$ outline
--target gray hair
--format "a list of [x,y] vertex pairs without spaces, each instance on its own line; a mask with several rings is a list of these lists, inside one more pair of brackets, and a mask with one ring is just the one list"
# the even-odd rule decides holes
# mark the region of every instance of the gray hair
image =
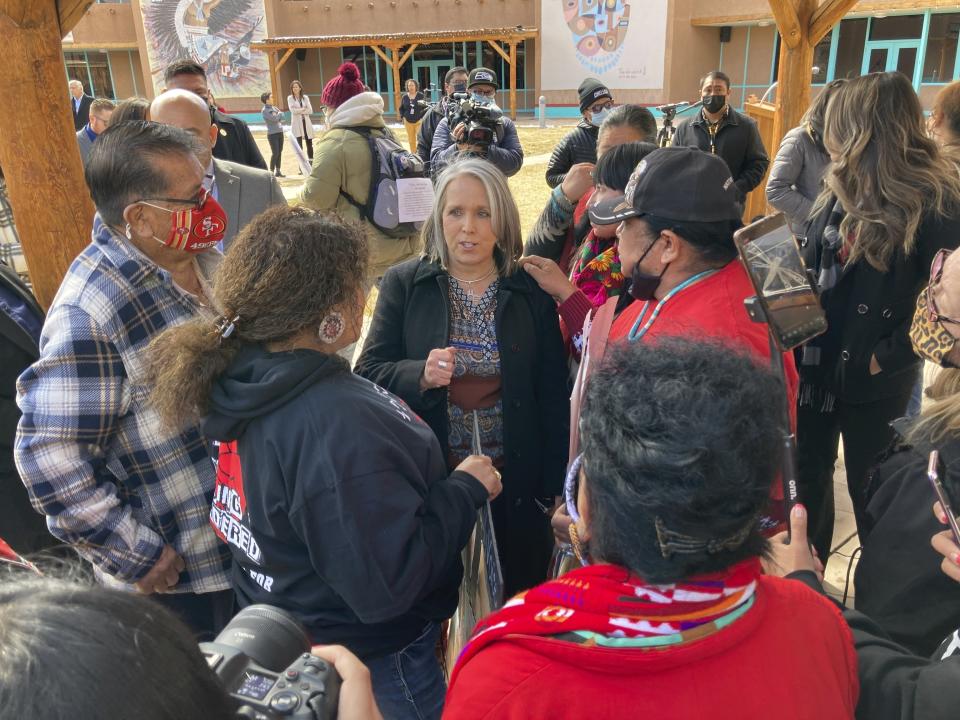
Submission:
[[68,82],[68,87],[71,86],[80,86],[82,89],[83,87],[82,83],[79,80],[73,79]]
[[497,167],[487,160],[476,158],[466,158],[452,163],[440,174],[435,187],[436,196],[431,214],[426,221],[421,232],[423,244],[422,257],[447,268],[449,263],[448,251],[443,231],[443,214],[447,189],[452,181],[464,175],[468,175],[478,180],[484,186],[491,215],[491,221],[497,240],[494,256],[499,274],[503,277],[511,276],[518,268],[518,260],[522,254],[523,246],[518,209],[505,176]]

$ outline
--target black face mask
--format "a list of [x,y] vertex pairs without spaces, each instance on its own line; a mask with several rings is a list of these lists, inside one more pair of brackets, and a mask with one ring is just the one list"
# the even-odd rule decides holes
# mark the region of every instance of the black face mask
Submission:
[[666,265],[659,275],[654,275],[641,270],[640,264],[650,252],[659,240],[659,234],[658,237],[650,244],[636,264],[631,274],[630,295],[637,300],[646,302],[655,299],[655,293],[659,286],[663,275],[666,269]]
[[726,104],[726,95],[707,95],[703,97],[703,105],[704,109],[711,113],[717,113],[721,111]]
[[459,82],[453,83],[453,93],[467,93],[467,85],[466,81],[461,81]]

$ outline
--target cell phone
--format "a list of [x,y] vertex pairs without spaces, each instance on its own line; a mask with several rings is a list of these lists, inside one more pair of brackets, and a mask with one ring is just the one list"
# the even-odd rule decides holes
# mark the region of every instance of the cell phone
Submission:
[[941,479],[942,464],[937,450],[932,450],[929,456],[927,472],[927,476],[940,503],[948,519],[948,524],[952,532],[955,543],[960,547],[960,530],[952,504]]
[[796,241],[781,213],[764,218],[737,231],[734,236],[743,264],[749,276],[765,318],[753,318],[767,322],[777,347],[782,351],[787,351],[805,343],[826,331],[827,322],[817,294],[809,277]]

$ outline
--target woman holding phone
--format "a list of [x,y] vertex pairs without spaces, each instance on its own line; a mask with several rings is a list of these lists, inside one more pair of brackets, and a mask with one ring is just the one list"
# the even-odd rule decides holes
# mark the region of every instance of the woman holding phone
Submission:
[[290,93],[287,98],[287,106],[291,113],[291,131],[302,149],[306,144],[306,151],[311,163],[313,159],[313,146],[314,130],[311,117],[313,113],[313,109],[309,96],[304,94],[302,85],[299,80],[294,80],[290,87]]

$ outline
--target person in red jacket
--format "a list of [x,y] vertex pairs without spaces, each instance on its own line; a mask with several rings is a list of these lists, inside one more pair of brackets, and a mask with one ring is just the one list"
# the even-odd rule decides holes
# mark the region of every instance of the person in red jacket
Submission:
[[836,606],[800,582],[763,575],[759,558],[769,550],[758,523],[778,462],[782,385],[756,359],[714,341],[660,337],[656,342],[621,345],[611,349],[589,385],[581,421],[582,456],[574,463],[566,497],[575,521],[570,535],[585,566],[519,595],[479,623],[452,672],[444,718],[655,718],[662,720],[708,717],[712,720],[771,717],[781,720],[853,718],[858,695],[857,667],[851,634]]

